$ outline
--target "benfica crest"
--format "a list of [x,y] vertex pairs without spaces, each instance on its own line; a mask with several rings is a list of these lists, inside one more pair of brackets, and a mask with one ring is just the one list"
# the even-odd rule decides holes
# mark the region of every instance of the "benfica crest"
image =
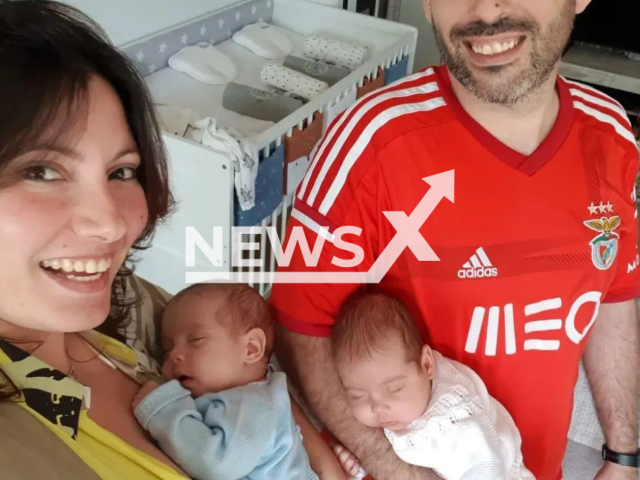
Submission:
[[592,260],[595,266],[600,270],[606,270],[610,268],[614,261],[618,251],[618,246],[619,236],[614,230],[620,225],[621,221],[619,216],[603,217],[599,219],[588,220],[583,222],[587,227],[599,233],[590,243],[592,250]]

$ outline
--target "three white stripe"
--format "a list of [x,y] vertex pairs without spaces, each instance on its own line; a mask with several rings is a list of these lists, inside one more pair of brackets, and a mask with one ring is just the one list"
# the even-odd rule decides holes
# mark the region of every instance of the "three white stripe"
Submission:
[[[380,96],[362,108],[356,113],[347,127],[343,129],[341,134],[323,164],[313,188],[310,193],[306,203],[310,206],[313,206],[321,186],[345,143],[352,134],[353,129],[357,126],[364,116],[380,104],[391,99],[430,93],[439,89],[437,83],[433,82],[422,86],[394,91]],[[356,146],[361,145],[365,136],[369,135],[363,147],[358,154],[359,157],[375,132],[391,118],[381,123],[380,118],[388,116],[388,110],[379,115],[373,122],[369,123],[362,135],[360,135],[356,144],[346,156],[350,156]],[[375,124],[375,131],[371,128]],[[399,109],[396,106],[394,110]]]
[[600,95],[606,97],[608,101],[620,108],[622,110],[624,110],[623,106],[618,101],[611,97],[596,89],[585,84],[580,83],[566,79],[565,77],[561,77],[567,84],[589,91],[597,95]]
[[334,236],[329,231],[327,227],[322,226],[315,221],[299,210],[295,208],[293,208],[291,216],[296,219],[302,224],[310,230],[314,232],[319,236],[323,237],[330,242],[333,243]]
[[[625,111],[621,104],[614,99],[589,86],[568,80],[563,77],[563,79],[567,84],[579,88],[570,88],[570,92],[574,99],[574,107],[602,122],[613,126],[617,133],[637,146],[636,139],[629,129],[624,126],[617,118],[607,114],[585,104],[580,100],[583,100],[593,105],[597,105],[617,113],[627,125],[632,126]],[[585,90],[595,94],[591,95],[582,90]],[[606,100],[600,96],[607,96]]]
[[[357,103],[345,112],[343,114],[338,121],[328,133],[327,138],[324,139],[320,148],[314,157],[311,165],[306,174],[301,186],[299,193],[298,198],[302,200],[306,192],[310,180],[313,176],[313,172],[314,172],[327,147],[331,142],[333,138],[341,129],[352,110],[359,107],[361,103]],[[420,72],[407,77],[402,82],[402,84],[416,80],[423,77],[427,77],[434,74],[434,69],[429,69],[424,72]],[[377,94],[384,94],[385,90],[381,91],[375,91],[366,95],[360,102],[366,102],[367,99]],[[353,127],[350,123],[348,131],[350,131]],[[397,84],[393,87],[397,88]],[[392,87],[388,87],[387,90]]]
[[617,105],[608,101],[602,99],[588,94],[580,90],[576,89],[570,89],[571,94],[575,97],[578,97],[585,100],[590,103],[597,105],[610,110],[619,114],[622,119],[630,126],[632,125],[625,111]]
[[598,120],[604,123],[606,123],[614,127],[615,131],[621,136],[632,143],[633,145],[637,147],[636,139],[631,131],[626,128],[615,118],[600,111],[590,107],[579,101],[574,101],[574,108],[580,110]]
[[463,266],[463,268],[480,268],[493,267],[492,263],[489,259],[486,253],[482,247],[481,247],[476,250],[474,255],[470,259],[470,261],[466,262]]
[[[348,175],[351,169],[372,139],[374,135],[381,127],[394,119],[402,116],[420,112],[427,112],[444,106],[447,104],[441,96],[421,103],[399,105],[383,112],[370,123],[359,138],[341,163],[339,171],[321,205],[318,211],[321,215],[326,215],[332,206],[345,183]],[[316,186],[319,188],[321,178],[319,177]],[[324,166],[329,167],[331,162],[327,161]]]

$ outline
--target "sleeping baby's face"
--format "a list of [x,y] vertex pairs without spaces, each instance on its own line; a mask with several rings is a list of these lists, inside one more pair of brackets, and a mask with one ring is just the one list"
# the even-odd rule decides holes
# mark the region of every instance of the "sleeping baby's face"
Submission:
[[170,379],[176,379],[196,397],[211,392],[217,392],[240,385],[246,374],[246,348],[244,337],[235,334],[227,327],[216,320],[216,313],[226,305],[226,296],[221,294],[205,297],[193,295],[171,302],[163,315],[161,341],[164,352],[163,376]]
[[416,419],[425,412],[431,395],[431,380],[433,376],[433,357],[430,348],[424,345],[420,361],[410,361],[407,357],[406,351],[399,337],[392,336],[383,347],[373,352],[366,358],[354,360],[338,366],[338,372],[346,392],[351,409],[356,419],[365,425],[375,428],[383,428],[397,432],[402,432]]

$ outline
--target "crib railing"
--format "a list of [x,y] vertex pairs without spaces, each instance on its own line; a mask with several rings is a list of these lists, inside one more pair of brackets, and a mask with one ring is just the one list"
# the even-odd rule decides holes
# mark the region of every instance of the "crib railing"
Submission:
[[252,265],[257,263],[253,261],[260,260],[261,266],[256,266],[244,267],[244,272],[248,273],[249,285],[254,288],[264,297],[268,297],[272,286],[269,273],[275,272],[277,268],[275,253],[268,239],[267,228],[271,227],[275,227],[277,233],[282,242],[284,242],[288,222],[292,210],[294,195],[283,196],[282,201],[278,208],[268,217],[264,218],[258,227],[260,228],[259,233],[252,233],[248,235],[249,242],[255,244],[259,244],[259,250],[252,250],[247,253]]
[[[256,227],[260,228],[259,233],[249,233],[249,241],[254,244],[259,244],[259,250],[252,250],[246,253],[249,260],[262,260],[259,266],[244,267],[243,272],[248,273],[249,285],[254,288],[264,297],[268,298],[272,285],[270,273],[276,272],[277,266],[275,253],[268,240],[267,227],[275,227],[281,241],[284,246],[288,221],[292,212],[295,196],[295,193],[284,195],[281,203],[270,215],[262,220]],[[411,45],[406,45],[400,50],[359,81],[356,87],[362,87],[366,79],[370,81],[376,80],[381,69],[387,69],[399,63],[403,58],[411,53]],[[297,127],[301,130],[310,125],[314,118],[315,113],[308,118],[302,121]],[[325,113],[329,107],[340,101],[344,93],[322,108],[318,111]],[[271,152],[271,146],[264,148],[263,155],[266,159]],[[284,141],[284,137],[278,137],[274,144],[278,148]],[[286,135],[291,136],[293,128]]]

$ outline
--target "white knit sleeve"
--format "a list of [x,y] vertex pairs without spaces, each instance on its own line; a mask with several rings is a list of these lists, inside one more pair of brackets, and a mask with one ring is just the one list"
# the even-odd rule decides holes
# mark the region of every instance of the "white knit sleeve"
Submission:
[[405,462],[414,465],[432,469],[438,464],[442,450],[447,450],[450,442],[450,438],[440,430],[438,423],[429,421],[423,423],[404,436],[398,436],[390,432],[386,432],[389,440],[397,456]]
[[471,415],[457,415],[432,417],[418,428],[403,437],[389,438],[398,457],[408,463],[434,470],[438,475],[447,480],[507,480],[512,461],[501,443],[498,433],[488,417],[481,413],[475,412]]
[[505,457],[505,453],[498,432],[487,416],[481,415],[470,417],[456,426],[456,439],[452,453],[451,461],[459,464],[461,468],[459,479],[464,480],[482,480],[486,479],[501,480],[508,480],[509,472],[513,459]]

